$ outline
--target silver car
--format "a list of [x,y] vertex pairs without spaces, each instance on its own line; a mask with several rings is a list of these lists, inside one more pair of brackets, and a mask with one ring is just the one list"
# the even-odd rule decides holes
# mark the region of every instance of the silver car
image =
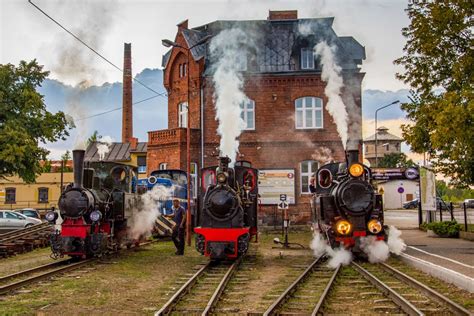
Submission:
[[7,210],[0,210],[0,230],[10,230],[19,229],[23,228],[30,227],[37,224],[41,224],[42,222],[41,220],[34,218],[28,217],[16,212]]

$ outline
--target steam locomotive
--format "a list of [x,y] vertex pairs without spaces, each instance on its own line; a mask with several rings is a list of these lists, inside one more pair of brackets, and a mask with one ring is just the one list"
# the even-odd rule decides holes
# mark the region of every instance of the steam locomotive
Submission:
[[[84,169],[84,150],[73,150],[74,172],[74,183],[68,186],[60,196],[58,204],[62,221],[60,230],[56,230],[51,237],[52,257],[60,257],[67,255],[73,257],[82,258],[100,256],[111,250],[116,250],[123,241],[129,246],[137,240],[131,240],[127,235],[127,229],[133,219],[133,214],[138,208],[140,200],[136,190],[136,180],[134,167],[122,164],[110,162],[92,162]],[[50,223],[55,224],[59,217],[58,211],[52,210],[46,214],[46,218]]]
[[214,259],[234,259],[244,254],[248,249],[251,237],[257,234],[258,172],[247,162],[237,162],[233,168],[229,167],[230,159],[226,157],[220,157],[218,166],[203,168],[201,174],[202,188],[200,194],[200,204],[196,216],[196,226],[194,231],[197,235],[195,240],[197,252]]
[[384,224],[384,217],[382,196],[376,192],[372,183],[372,174],[370,168],[360,163],[358,158],[359,150],[349,150],[346,154],[346,162],[342,163],[338,162],[324,165],[318,169],[315,175],[315,180],[313,200],[313,220],[317,225],[316,229],[326,238],[333,249],[342,246],[350,249],[355,253],[361,253],[360,245],[361,237],[374,236],[378,240],[386,240],[387,236]]

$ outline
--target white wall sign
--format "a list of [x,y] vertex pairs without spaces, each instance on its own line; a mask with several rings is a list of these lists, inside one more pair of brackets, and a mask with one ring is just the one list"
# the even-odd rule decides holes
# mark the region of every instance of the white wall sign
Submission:
[[286,194],[286,202],[290,204],[295,204],[295,169],[259,169],[259,191],[261,203],[265,205],[277,205],[280,201],[280,194]]

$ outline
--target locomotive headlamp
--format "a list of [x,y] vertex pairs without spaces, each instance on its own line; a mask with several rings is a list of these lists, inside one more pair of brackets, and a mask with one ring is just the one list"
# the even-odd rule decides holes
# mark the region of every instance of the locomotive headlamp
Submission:
[[369,221],[367,226],[369,231],[374,234],[375,234],[379,233],[382,229],[382,225],[380,221],[376,219],[373,219]]
[[336,224],[336,230],[339,234],[343,235],[347,235],[351,232],[352,228],[352,227],[351,223],[346,220],[339,220]]
[[357,163],[353,164],[352,164],[349,169],[349,173],[354,177],[359,177],[364,173],[364,169],[362,165]]
[[53,222],[58,218],[58,214],[57,213],[53,211],[50,211],[45,214],[45,219],[49,222]]
[[225,183],[227,179],[227,175],[226,174],[222,172],[223,173],[219,173],[217,176],[217,181],[220,183]]
[[96,210],[97,211],[94,211],[90,213],[90,217],[91,221],[96,222],[100,221],[100,220],[102,217],[102,215],[100,211]]

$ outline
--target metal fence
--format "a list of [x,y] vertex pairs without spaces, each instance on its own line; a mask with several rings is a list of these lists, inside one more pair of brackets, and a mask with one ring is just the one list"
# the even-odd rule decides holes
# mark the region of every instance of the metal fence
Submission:
[[474,227],[470,227],[474,222],[474,208],[470,207],[465,203],[461,203],[460,205],[454,205],[452,202],[448,204],[444,203],[438,203],[436,211],[427,211],[427,216],[426,220],[428,223],[433,222],[453,221],[456,220],[462,227],[463,231],[474,231]]

